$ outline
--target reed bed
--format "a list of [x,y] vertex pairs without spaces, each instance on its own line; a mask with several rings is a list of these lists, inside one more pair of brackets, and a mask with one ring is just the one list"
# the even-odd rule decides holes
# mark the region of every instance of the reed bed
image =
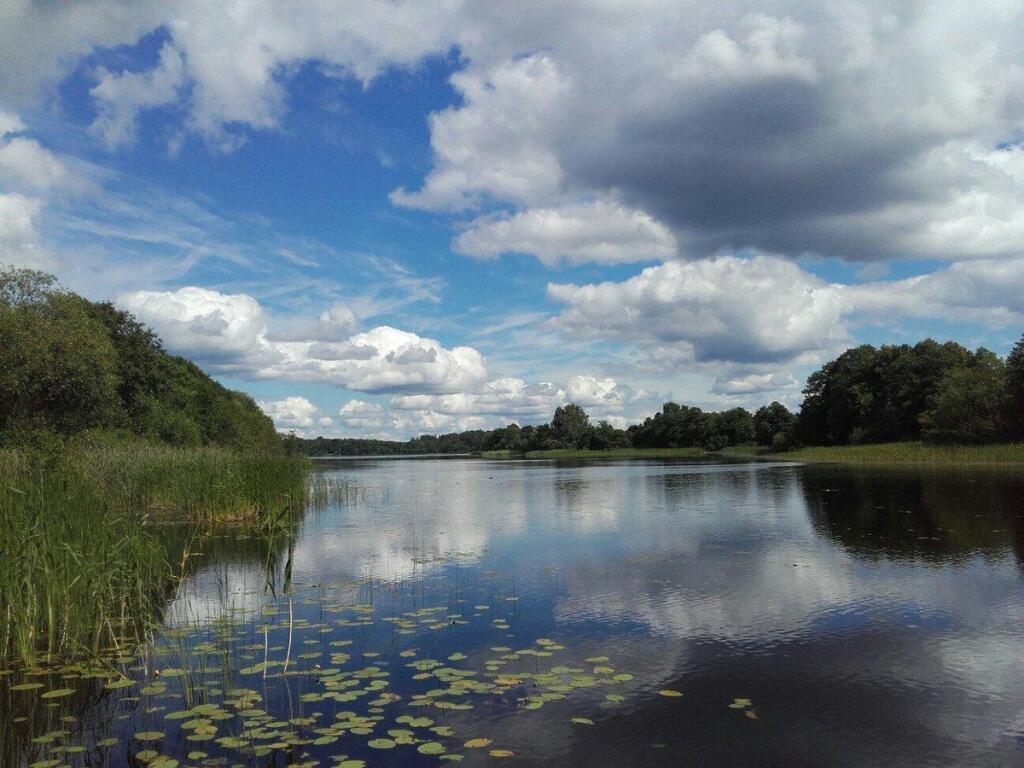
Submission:
[[307,501],[306,459],[275,454],[241,453],[215,448],[192,449],[134,446],[127,448],[75,449],[48,456],[13,450],[0,451],[0,625],[0,666],[13,659],[25,664],[67,655],[94,653],[140,637],[159,614],[188,552],[170,551],[156,524],[168,520],[189,522],[204,527],[239,523],[260,532],[286,527],[296,518]]
[[958,445],[931,445],[918,442],[901,442],[895,443],[801,448],[793,451],[768,454],[769,458],[816,462],[832,462],[889,465],[913,464],[945,466],[990,465],[1024,465],[1024,444]]

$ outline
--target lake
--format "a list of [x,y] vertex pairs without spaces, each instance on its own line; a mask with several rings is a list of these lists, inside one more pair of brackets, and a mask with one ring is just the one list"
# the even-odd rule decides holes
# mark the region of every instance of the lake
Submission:
[[431,458],[318,461],[316,472],[346,482],[325,507],[307,512],[293,541],[269,543],[236,536],[203,541],[168,609],[163,630],[143,650],[118,649],[115,660],[85,660],[55,672],[6,675],[0,703],[8,759],[52,765],[145,764],[160,768],[178,765],[445,765],[727,766],[786,765],[1024,765],[1024,477],[1006,472],[943,472],[746,462],[600,461],[570,462]]

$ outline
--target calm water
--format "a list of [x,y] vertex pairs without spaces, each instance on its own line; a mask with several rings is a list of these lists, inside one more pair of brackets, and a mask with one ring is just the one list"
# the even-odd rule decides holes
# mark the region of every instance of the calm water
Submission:
[[998,473],[937,473],[741,463],[382,460],[326,462],[317,470],[353,481],[344,502],[307,515],[292,546],[223,539],[207,542],[190,578],[169,607],[165,632],[126,669],[136,685],[105,691],[70,672],[45,684],[74,686],[76,694],[43,701],[41,691],[17,714],[27,760],[119,765],[137,752],[153,766],[190,765],[385,765],[502,764],[610,766],[693,765],[1024,765],[1024,477]]

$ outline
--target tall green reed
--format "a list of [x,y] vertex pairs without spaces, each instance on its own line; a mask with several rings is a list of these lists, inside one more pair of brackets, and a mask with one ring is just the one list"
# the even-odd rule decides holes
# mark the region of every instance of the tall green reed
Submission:
[[306,459],[271,453],[241,453],[218,448],[180,449],[140,445],[123,448],[76,448],[49,455],[17,450],[0,451],[0,665],[13,658],[27,664],[70,654],[96,654],[125,640],[139,640],[158,617],[177,577],[185,571],[189,545],[173,545],[159,534],[159,521],[182,521],[202,529],[236,523],[260,533],[290,528],[307,502]]

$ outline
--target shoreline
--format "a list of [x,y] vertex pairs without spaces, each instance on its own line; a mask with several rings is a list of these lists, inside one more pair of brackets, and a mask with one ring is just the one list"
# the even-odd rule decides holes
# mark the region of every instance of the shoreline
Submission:
[[808,463],[828,463],[881,466],[982,466],[1024,467],[1024,444],[1002,444],[971,446],[935,446],[914,442],[863,445],[806,447],[787,451],[774,452],[755,446],[736,446],[717,451],[707,451],[698,447],[649,449],[629,448],[594,450],[559,449],[521,453],[506,451],[482,452],[479,457],[494,459],[509,458],[546,459],[585,459],[596,458],[629,459],[687,458],[696,459],[754,459],[764,461],[794,461]]

